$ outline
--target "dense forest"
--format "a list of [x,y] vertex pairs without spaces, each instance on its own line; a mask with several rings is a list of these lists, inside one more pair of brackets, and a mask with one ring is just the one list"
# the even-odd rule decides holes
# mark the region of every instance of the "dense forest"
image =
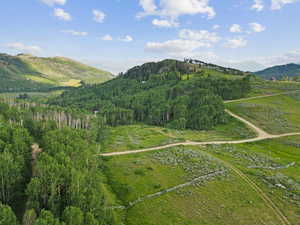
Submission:
[[142,66],[134,68],[112,80],[100,85],[86,85],[80,88],[62,93],[64,94],[48,103],[65,107],[75,107],[88,110],[97,113],[103,117],[109,125],[114,126],[142,122],[153,125],[165,126],[178,129],[183,129],[187,128],[201,130],[211,129],[214,125],[225,123],[227,119],[227,115],[224,112],[223,100],[235,99],[243,97],[250,91],[250,84],[249,77],[245,76],[222,74],[217,71],[214,73],[205,69],[201,69],[201,65],[171,60],[167,60],[157,63],[148,63]]
[[[84,129],[79,128],[75,129],[70,128],[67,123],[59,128],[59,119],[55,120],[37,120],[31,116],[23,117],[27,113],[31,114],[35,106],[23,107],[17,105],[13,106],[2,102],[0,106],[0,193],[0,225],[17,225],[21,224],[30,225],[97,225],[104,224],[111,225],[120,223],[112,208],[116,199],[107,187],[105,176],[102,171],[102,161],[94,155],[100,151],[101,138],[104,128],[101,118],[94,118],[90,128]],[[40,107],[36,107],[35,112],[41,111]],[[23,122],[19,123],[21,117]],[[40,144],[32,144],[35,142]]]

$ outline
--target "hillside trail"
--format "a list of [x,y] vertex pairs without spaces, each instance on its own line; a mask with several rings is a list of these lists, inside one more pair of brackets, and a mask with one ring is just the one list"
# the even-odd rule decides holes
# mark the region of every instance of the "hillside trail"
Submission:
[[[116,152],[97,154],[97,156],[113,156],[133,154],[152,151],[161,150],[173,147],[180,146],[195,146],[219,144],[239,144],[246,143],[255,142],[268,139],[273,139],[290,136],[295,136],[300,135],[300,132],[280,134],[278,135],[273,135],[268,133],[255,125],[249,121],[239,116],[228,110],[225,110],[229,115],[237,119],[245,124],[257,133],[257,137],[248,139],[228,141],[219,141],[197,142],[191,141],[179,142],[165,145],[136,150],[132,150],[120,152]],[[250,98],[245,98],[236,100],[228,101],[223,102],[226,103],[241,101],[245,100],[261,98],[274,96],[290,94],[290,93],[299,92],[300,90],[295,90],[297,91],[293,91],[273,94],[261,96],[258,96]]]
[[294,91],[283,92],[271,94],[264,95],[252,97],[247,98],[243,98],[234,100],[230,100],[224,101],[225,104],[228,103],[238,102],[246,100],[258,99],[263,98],[275,96],[284,95],[291,94],[296,92],[300,92],[300,90],[292,90]]

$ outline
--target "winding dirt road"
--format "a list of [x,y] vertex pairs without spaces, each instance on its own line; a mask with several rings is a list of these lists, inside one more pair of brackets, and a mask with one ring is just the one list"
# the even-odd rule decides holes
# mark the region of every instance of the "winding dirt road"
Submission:
[[133,150],[120,152],[116,152],[108,153],[98,154],[98,156],[114,156],[131,154],[135,154],[145,152],[160,150],[178,146],[196,146],[218,144],[237,144],[255,142],[268,139],[272,139],[289,136],[293,136],[300,135],[300,131],[299,133],[289,133],[277,135],[273,135],[268,133],[264,131],[260,128],[250,122],[226,109],[227,113],[233,117],[243,122],[257,133],[257,137],[249,139],[230,141],[217,141],[201,142],[197,142],[189,141],[176,143],[160,146],[143,149],[137,150]]
[[[137,150],[126,151],[122,152],[116,152],[99,154],[98,156],[103,156],[105,157],[110,156],[114,156],[131,154],[135,154],[145,152],[160,150],[178,146],[196,146],[216,144],[237,144],[255,142],[268,139],[273,139],[283,137],[300,135],[300,133],[289,133],[277,135],[273,135],[268,133],[245,119],[235,114],[228,110],[225,111],[233,117],[239,120],[255,131],[257,133],[257,137],[250,139],[239,140],[233,141],[222,141],[200,142],[195,142],[189,141],[177,143],[170,144],[162,146],[155,147]],[[222,162],[230,168],[248,184],[262,199],[266,204],[274,213],[276,215],[283,225],[291,225],[288,219],[281,211],[276,205],[261,188],[241,171],[228,162],[221,160]],[[297,91],[291,91],[293,92],[288,92],[275,94],[271,95],[260,96],[249,98],[230,101],[226,101],[223,103],[237,102],[241,102],[239,101],[254,99],[273,96],[282,95],[292,93]]]
[[[145,152],[160,150],[178,146],[199,146],[203,145],[222,144],[237,144],[255,142],[268,139],[273,139],[283,137],[300,135],[300,131],[299,133],[289,133],[277,135],[273,135],[268,133],[255,125],[252,123],[228,110],[226,110],[227,113],[233,117],[239,120],[255,131],[257,133],[257,137],[249,139],[230,141],[217,141],[201,142],[197,142],[189,141],[176,143],[160,146],[142,149],[119,152],[115,152],[98,154],[98,156],[103,156],[105,157],[110,156],[114,156],[131,154],[135,154]],[[238,99],[239,100],[225,101],[224,103],[236,102],[245,100],[261,98],[273,96],[284,95],[296,92],[299,92],[300,90],[299,90],[287,92],[282,93],[278,93],[270,95],[259,96],[250,98]]]

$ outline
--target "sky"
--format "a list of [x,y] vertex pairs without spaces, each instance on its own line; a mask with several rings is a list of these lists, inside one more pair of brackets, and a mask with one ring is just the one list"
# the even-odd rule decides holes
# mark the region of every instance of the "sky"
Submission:
[[168,58],[178,59],[191,58],[249,71],[256,71],[270,66],[291,63],[300,63],[300,0],[2,0],[1,4],[0,25],[0,52],[11,54],[25,53],[45,57],[61,56],[70,58],[116,73],[123,72],[136,65],[151,61],[157,61]]

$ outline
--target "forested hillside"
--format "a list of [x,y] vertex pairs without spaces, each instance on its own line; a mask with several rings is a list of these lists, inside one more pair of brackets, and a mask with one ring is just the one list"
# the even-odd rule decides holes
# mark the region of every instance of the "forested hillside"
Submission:
[[65,58],[58,57],[50,58],[42,58],[21,54],[16,56],[12,56],[5,54],[0,54],[0,92],[9,92],[32,91],[43,91],[55,88],[56,87],[69,87],[80,86],[83,82],[91,84],[104,82],[112,78],[112,75],[108,72],[93,68],[94,67],[87,66],[72,60]]
[[156,63],[148,63],[134,68],[112,80],[100,85],[86,85],[77,89],[63,93],[61,96],[49,102],[55,104],[62,106],[73,106],[95,112],[103,116],[108,124],[114,126],[119,125],[130,124],[137,121],[147,123],[152,125],[167,126],[172,128],[181,129],[188,128],[202,130],[209,129],[218,124],[226,123],[227,116],[224,112],[223,100],[234,99],[243,97],[250,91],[250,83],[249,78],[245,76],[226,74],[216,70],[207,69],[199,64],[195,64],[188,62],[182,62],[174,60],[166,60]]
[[265,79],[270,79],[274,78],[278,80],[283,80],[287,79],[294,80],[294,76],[296,81],[297,80],[297,76],[300,76],[300,65],[298,64],[291,63],[291,64],[284,65],[271,67],[261,71],[256,72],[255,74]]
[[[106,179],[102,172],[102,161],[93,156],[100,151],[99,139],[103,128],[95,116],[87,129],[82,129],[78,125],[77,129],[72,129],[73,124],[58,125],[63,121],[67,121],[67,117],[75,121],[79,121],[80,115],[74,111],[72,115],[62,111],[56,113],[45,105],[43,110],[38,107],[19,104],[12,105],[0,102],[0,179],[0,225],[18,225],[22,224],[39,225],[70,225],[74,224],[99,225],[114,225],[121,224],[111,206],[116,205],[114,196],[109,190],[106,183]],[[51,111],[58,116],[50,118]],[[41,146],[32,143],[38,142]],[[41,117],[36,118],[37,114]]]

